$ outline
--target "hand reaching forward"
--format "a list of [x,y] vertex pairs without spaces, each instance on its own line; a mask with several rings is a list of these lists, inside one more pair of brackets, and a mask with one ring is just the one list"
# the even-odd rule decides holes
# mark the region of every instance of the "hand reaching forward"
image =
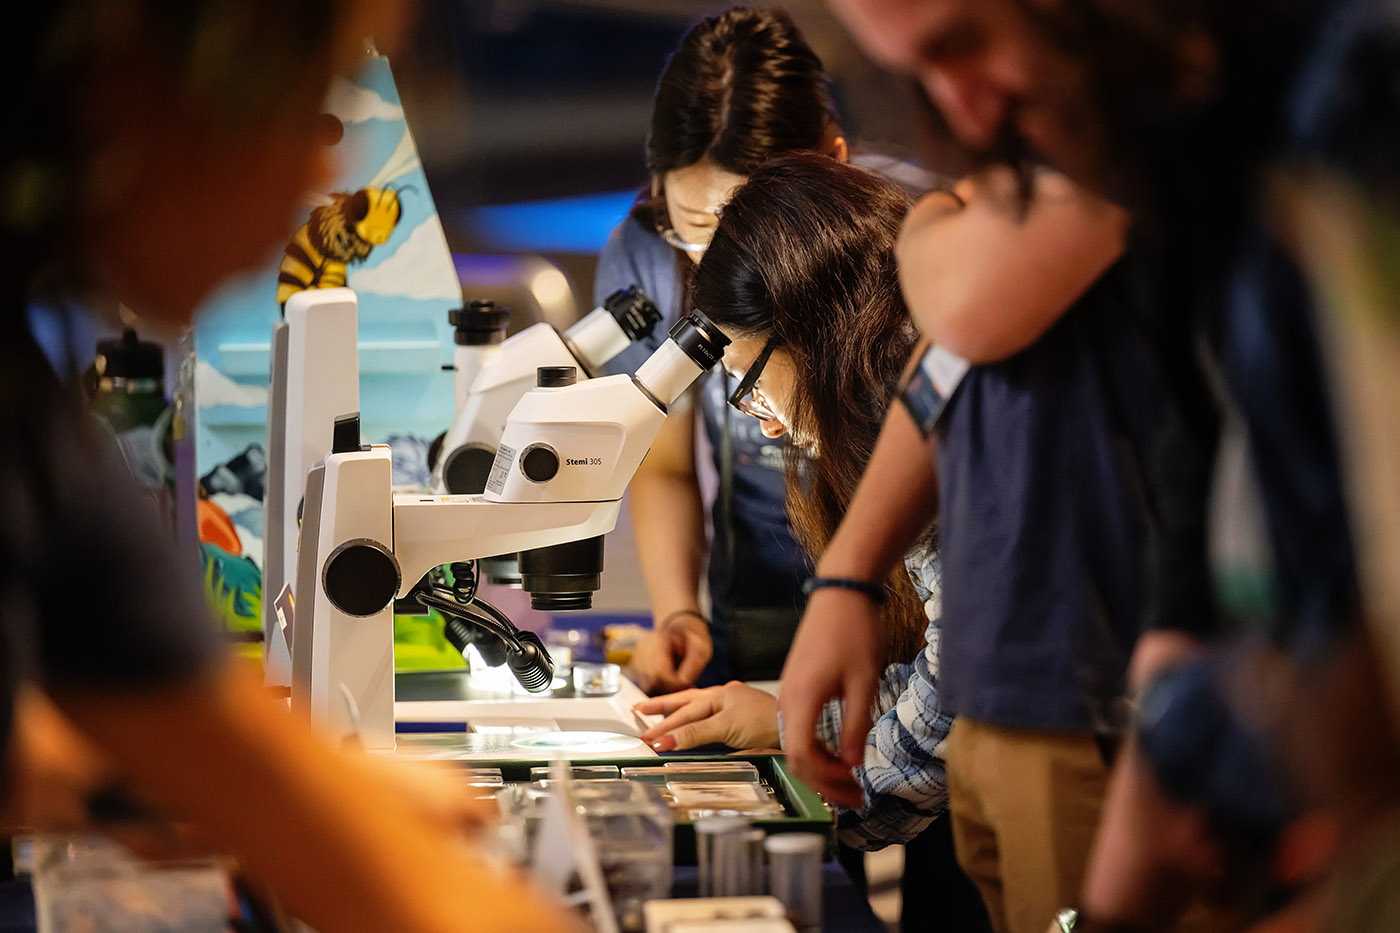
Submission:
[[[863,761],[867,736],[872,724],[871,709],[881,673],[884,638],[878,608],[866,595],[837,588],[823,588],[811,595],[784,667],[778,703],[783,726],[784,749],[797,774],[832,803],[857,810],[864,804],[863,794],[851,771]],[[815,732],[826,702],[833,698],[844,701],[839,757],[830,754]]]
[[645,714],[664,714],[666,718],[642,734],[641,738],[659,751],[671,751],[718,743],[737,749],[778,747],[779,743],[777,723],[777,701],[772,695],[738,681],[731,681],[725,685],[700,689],[691,689],[647,700],[635,705],[634,711]]
[[631,676],[640,688],[649,694],[666,693],[692,687],[713,654],[713,645],[707,624],[699,614],[674,614],[662,622],[656,630],[642,637],[638,642],[631,664]]

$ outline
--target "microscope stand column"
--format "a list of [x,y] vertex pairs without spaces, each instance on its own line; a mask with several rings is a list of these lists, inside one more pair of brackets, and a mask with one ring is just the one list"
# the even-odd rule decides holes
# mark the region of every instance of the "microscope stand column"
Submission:
[[313,720],[326,724],[338,739],[356,735],[366,749],[394,749],[395,741],[393,714],[393,597],[399,586],[399,567],[392,554],[393,520],[390,449],[383,444],[346,451],[338,450],[326,458],[317,548],[319,582],[315,588],[309,697]]

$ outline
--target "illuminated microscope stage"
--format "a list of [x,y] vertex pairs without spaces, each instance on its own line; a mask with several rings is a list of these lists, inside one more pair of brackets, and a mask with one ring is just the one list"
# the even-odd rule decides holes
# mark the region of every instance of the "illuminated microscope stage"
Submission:
[[[547,760],[561,754],[571,759],[655,756],[655,752],[636,736],[662,718],[658,716],[640,717],[630,708],[647,696],[628,679],[622,677],[619,692],[609,696],[572,696],[566,689],[540,695],[479,691],[469,686],[467,673],[454,671],[398,674],[395,722],[413,725],[415,732],[398,732],[396,754],[402,757],[459,760],[486,759]],[[440,722],[444,731],[427,731]]]

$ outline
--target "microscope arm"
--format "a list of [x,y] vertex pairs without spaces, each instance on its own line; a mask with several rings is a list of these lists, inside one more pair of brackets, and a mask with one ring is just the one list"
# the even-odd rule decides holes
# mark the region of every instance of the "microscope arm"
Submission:
[[[602,566],[601,535],[614,527],[624,491],[664,421],[667,409],[702,373],[718,362],[729,339],[697,314],[676,324],[667,340],[632,377],[609,376],[574,384],[560,383],[563,372],[540,373],[540,385],[525,394],[511,412],[482,496],[393,496],[388,446],[361,446],[358,415],[337,419],[331,451],[317,471],[320,494],[314,528],[304,529],[299,582],[298,628],[308,622],[310,657],[306,690],[312,715],[338,736],[357,732],[366,748],[393,748],[393,597],[406,596],[433,566],[512,552],[541,558],[540,565],[522,569],[522,582],[539,608],[583,608],[590,604]],[[523,646],[517,651],[523,669],[536,663]],[[524,632],[512,647],[525,644]]]
[[393,503],[394,553],[402,574],[396,596],[407,597],[421,578],[433,568],[450,562],[475,559],[560,544],[604,534],[614,528],[622,500],[591,502],[506,503],[487,500],[480,496],[444,496],[395,495]]

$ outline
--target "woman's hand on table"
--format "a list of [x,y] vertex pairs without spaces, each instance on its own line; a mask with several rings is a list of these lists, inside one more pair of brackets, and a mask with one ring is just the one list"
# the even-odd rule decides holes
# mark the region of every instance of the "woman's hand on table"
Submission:
[[771,694],[738,681],[732,681],[721,686],[687,690],[646,700],[633,706],[634,711],[644,714],[662,714],[666,718],[642,734],[641,738],[659,751],[666,752],[719,743],[736,749],[777,747],[780,743],[777,720],[777,700]]
[[698,614],[682,613],[673,615],[662,621],[656,630],[642,637],[638,642],[630,667],[631,676],[641,690],[649,694],[667,693],[692,687],[713,654],[713,646],[707,622]]

